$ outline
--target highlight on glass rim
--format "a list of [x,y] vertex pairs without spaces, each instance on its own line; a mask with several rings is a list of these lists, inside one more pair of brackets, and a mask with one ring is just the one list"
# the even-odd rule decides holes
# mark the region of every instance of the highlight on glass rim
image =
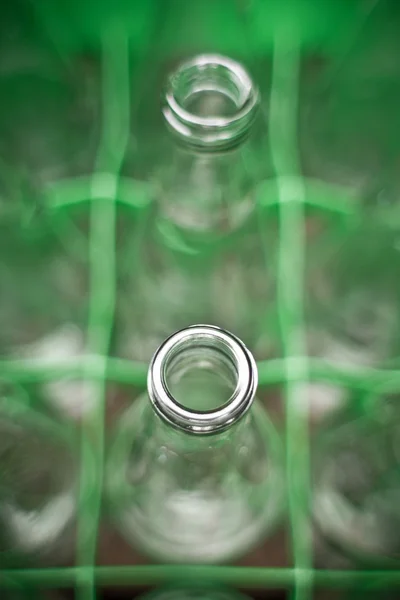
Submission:
[[400,4],[395,0],[121,0],[4,0],[0,8],[0,600],[29,600],[396,600],[400,597],[400,74]]

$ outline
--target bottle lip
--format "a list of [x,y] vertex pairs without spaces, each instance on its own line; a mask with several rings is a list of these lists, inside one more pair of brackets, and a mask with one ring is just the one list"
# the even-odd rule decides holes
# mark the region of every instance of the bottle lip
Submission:
[[[186,432],[194,434],[212,434],[220,432],[230,427],[243,417],[253,402],[258,382],[258,376],[256,363],[251,353],[240,340],[230,333],[215,326],[205,325],[194,325],[173,334],[158,348],[150,364],[147,383],[149,397],[154,409],[160,417],[171,425]],[[235,369],[237,376],[235,389],[231,396],[226,403],[216,409],[207,411],[193,410],[185,407],[176,401],[170,392],[166,380],[166,373],[171,359],[186,348],[192,347],[196,344],[206,345],[210,348],[218,349],[228,357]]]
[[[230,58],[216,54],[202,54],[180,64],[168,79],[162,103],[162,111],[168,127],[174,134],[188,145],[201,149],[210,149],[217,150],[232,146],[246,138],[249,134],[256,115],[259,102],[259,91],[248,72],[241,64]],[[196,74],[201,78],[207,71],[219,77],[214,83],[215,91],[226,92],[228,86],[235,88],[235,98],[236,110],[230,116],[201,116],[186,110],[179,99],[179,91],[184,81],[192,74],[194,79]]]

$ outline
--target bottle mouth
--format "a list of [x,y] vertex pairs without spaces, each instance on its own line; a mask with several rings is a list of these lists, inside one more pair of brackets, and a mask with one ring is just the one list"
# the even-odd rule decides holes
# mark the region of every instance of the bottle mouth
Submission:
[[183,63],[169,77],[163,99],[162,111],[168,127],[178,138],[194,148],[220,150],[229,148],[239,143],[249,135],[259,105],[259,93],[248,72],[237,62],[229,58],[213,54],[203,54]]
[[[195,434],[211,434],[223,431],[241,419],[253,402],[258,381],[256,364],[252,355],[243,343],[233,335],[215,326],[203,325],[196,325],[177,332],[170,336],[157,350],[150,364],[148,375],[148,393],[155,411],[162,419],[180,430]],[[224,402],[208,410],[189,407],[178,400],[172,392],[174,374],[188,373],[193,368],[213,369],[221,375],[222,379],[232,384],[232,393]],[[205,399],[212,394],[212,387],[204,392]]]

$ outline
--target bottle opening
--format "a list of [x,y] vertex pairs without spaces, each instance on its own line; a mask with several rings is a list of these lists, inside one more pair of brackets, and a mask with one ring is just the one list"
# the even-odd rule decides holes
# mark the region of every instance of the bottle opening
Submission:
[[258,91],[247,71],[238,63],[228,58],[217,55],[201,55],[182,64],[170,77],[168,81],[163,104],[163,113],[168,126],[179,138],[196,147],[211,148],[223,148],[241,140],[249,134],[257,111],[259,96]]
[[232,60],[230,68],[223,62],[218,62],[216,57],[207,61],[203,61],[203,64],[196,63],[183,65],[175,76],[174,85],[174,96],[177,103],[184,109],[194,116],[208,118],[229,117],[235,115],[245,104],[252,84],[249,78],[246,83],[236,72],[238,66]]
[[179,351],[177,355],[170,358],[165,370],[165,382],[170,394],[181,406],[193,410],[208,411],[217,409],[227,404],[235,391],[237,379],[236,364],[224,352],[205,343],[204,345]]
[[210,89],[201,89],[193,92],[182,104],[187,111],[199,117],[205,117],[210,116],[214,117],[223,116],[223,117],[235,114],[237,108],[235,102],[227,95],[221,91]]
[[253,401],[257,383],[257,372],[254,359],[242,342],[228,332],[213,326],[197,325],[175,333],[162,344],[154,356],[149,369],[148,382],[149,397],[157,413],[170,424],[188,432],[204,434],[220,432],[239,420],[248,409]]

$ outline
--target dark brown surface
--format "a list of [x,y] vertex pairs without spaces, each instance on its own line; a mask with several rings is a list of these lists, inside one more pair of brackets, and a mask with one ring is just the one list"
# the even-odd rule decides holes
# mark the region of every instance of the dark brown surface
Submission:
[[[148,590],[142,589],[130,589],[109,590],[106,589],[99,591],[97,595],[98,600],[126,600],[136,598]],[[253,592],[241,590],[244,593],[250,598],[257,600],[265,599],[268,600],[284,600],[288,597],[286,591],[273,590]]]
[[[117,589],[107,588],[98,588],[96,591],[96,596],[97,600],[133,600],[134,598],[138,598],[143,594],[149,592],[152,588],[138,587],[122,587]],[[254,591],[242,589],[241,592],[245,594],[250,598],[256,600],[260,600],[264,599],[269,600],[286,600],[288,597],[287,592],[283,590],[262,590]],[[47,594],[43,596],[43,600],[74,600],[76,595],[73,589],[71,589],[53,592],[47,592]],[[319,600],[326,600],[323,598],[319,598]],[[332,600],[336,600],[334,597]]]

